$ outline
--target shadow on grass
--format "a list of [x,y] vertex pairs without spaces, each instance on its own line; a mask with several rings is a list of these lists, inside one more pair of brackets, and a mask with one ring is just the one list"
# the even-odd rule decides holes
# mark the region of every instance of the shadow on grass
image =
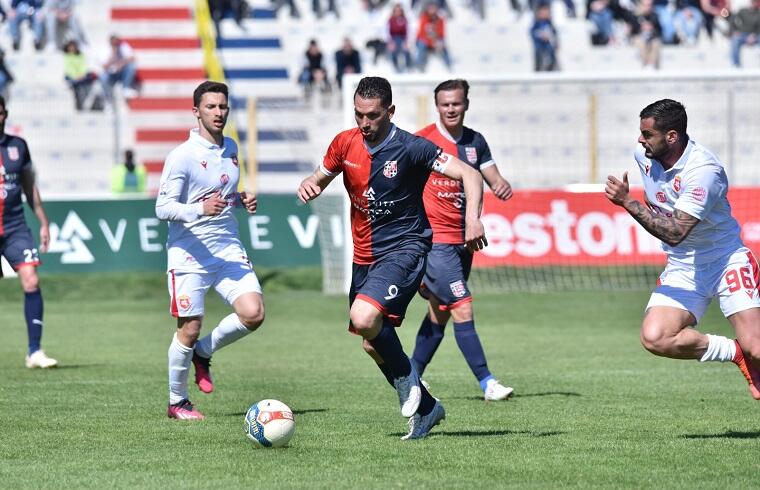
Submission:
[[66,369],[83,369],[106,366],[106,364],[100,363],[94,363],[90,364],[60,364],[54,368],[49,368],[50,371]]
[[[314,409],[293,410],[293,415],[301,415],[309,413],[313,413],[326,412],[329,410],[328,409],[322,408],[318,408]],[[225,417],[236,417],[245,416],[247,412],[236,412],[222,415]]]
[[681,436],[682,438],[689,439],[716,439],[720,438],[735,439],[760,439],[760,431],[744,432],[728,431],[720,434],[686,434]]
[[[536,393],[520,394],[512,395],[509,399],[533,397],[552,396],[577,397],[583,396],[581,394],[574,392],[544,392],[542,393]],[[447,397],[447,399],[456,400],[471,400],[484,401],[482,394],[481,396],[451,397]]]
[[[564,432],[556,431],[539,432],[523,430],[484,430],[480,431],[474,430],[465,430],[463,431],[440,431],[432,432],[428,437],[434,436],[437,437],[483,437],[506,436],[515,436],[526,435],[534,437],[544,437],[555,436],[564,434]],[[406,435],[405,433],[394,433],[390,436],[401,436]]]

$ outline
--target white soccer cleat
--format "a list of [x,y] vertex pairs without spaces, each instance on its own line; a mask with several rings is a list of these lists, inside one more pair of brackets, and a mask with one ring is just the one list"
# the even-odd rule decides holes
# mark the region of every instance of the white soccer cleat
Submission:
[[59,362],[55,359],[48,357],[43,350],[39,349],[30,355],[27,355],[25,358],[26,367],[31,369],[34,368],[47,368],[56,367]]
[[412,417],[418,409],[421,399],[421,389],[419,385],[420,380],[413,366],[412,365],[410,375],[394,379],[394,386],[397,391],[401,408],[401,415],[404,417]]
[[445,409],[437,398],[436,402],[432,410],[428,415],[422,416],[419,414],[415,414],[410,418],[408,423],[409,429],[409,433],[401,438],[401,440],[419,439],[426,437],[432,428],[439,424],[443,420],[445,419]]
[[496,401],[505,400],[512,396],[514,391],[513,388],[502,385],[499,381],[494,379],[490,379],[487,383],[486,389],[484,395],[484,399],[487,401]]

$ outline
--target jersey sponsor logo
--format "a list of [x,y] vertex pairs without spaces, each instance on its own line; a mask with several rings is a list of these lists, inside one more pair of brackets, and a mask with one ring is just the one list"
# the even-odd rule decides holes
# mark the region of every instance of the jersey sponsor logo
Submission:
[[462,280],[459,280],[453,283],[450,283],[450,288],[452,293],[455,297],[459,298],[463,297],[466,293],[466,289]]
[[383,175],[388,178],[392,178],[396,176],[398,172],[398,168],[397,161],[386,161],[384,167],[383,171]]
[[237,159],[237,154],[232,154],[231,157],[232,163],[237,167],[239,166],[238,157]]
[[352,162],[348,160],[343,160],[343,165],[347,167],[354,168],[360,168],[360,165],[356,163]]
[[374,189],[371,186],[370,188],[364,191],[363,193],[363,197],[364,197],[369,201],[374,201],[375,199],[375,193]]
[[704,202],[705,198],[706,198],[707,192],[705,188],[701,187],[695,187],[691,192],[693,198],[699,202]]
[[467,159],[469,163],[473,164],[477,163],[477,151],[475,147],[465,147],[465,154]]
[[19,159],[19,151],[17,147],[13,146],[9,146],[7,149],[9,159],[15,161]]
[[223,174],[220,176],[220,180],[222,184],[222,185],[226,185],[229,181],[229,177],[227,174]]
[[665,203],[667,200],[666,194],[663,192],[661,191],[656,193],[656,197],[657,201],[661,203]]
[[177,302],[178,306],[184,310],[185,310],[189,309],[191,305],[190,297],[186,295],[182,295],[177,298]]
[[205,170],[207,167],[207,161],[204,160],[200,162],[200,164]]
[[681,177],[680,175],[676,175],[673,182],[673,188],[676,192],[680,192],[681,188]]

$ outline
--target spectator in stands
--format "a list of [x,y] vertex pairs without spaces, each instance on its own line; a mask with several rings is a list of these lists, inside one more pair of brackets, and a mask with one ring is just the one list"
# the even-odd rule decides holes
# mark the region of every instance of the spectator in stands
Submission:
[[697,43],[702,26],[704,22],[704,17],[700,8],[700,0],[677,0],[676,5],[677,9],[673,19],[674,25],[679,42],[688,45],[694,45]]
[[8,98],[8,89],[11,83],[15,80],[5,62],[5,52],[0,48],[0,97],[1,97],[7,100]]
[[47,41],[57,49],[63,49],[67,40],[74,40],[79,46],[86,43],[82,28],[75,11],[75,0],[46,0],[45,6],[47,10]]
[[244,30],[243,20],[248,16],[249,8],[248,4],[246,0],[208,0],[209,8],[215,27],[217,38],[221,37],[221,22],[228,14],[232,16],[239,27]]
[[731,61],[735,67],[741,67],[740,54],[742,46],[751,46],[758,45],[758,41],[760,37],[760,0],[752,0],[751,6],[742,8],[733,18],[733,32],[731,38]]
[[335,53],[336,75],[336,79],[338,87],[341,88],[343,75],[349,73],[362,73],[360,54],[354,48],[351,40],[348,37],[344,38],[342,48]]
[[[450,8],[448,4],[447,0],[428,0],[421,3],[425,7],[430,3],[434,3],[438,8],[439,12],[443,11],[444,15],[449,19],[453,19],[453,13]],[[411,5],[411,9],[416,9],[419,2],[419,0],[412,0]]]
[[434,2],[429,2],[419,20],[419,28],[416,40],[417,56],[417,67],[424,73],[426,66],[429,53],[439,54],[447,68],[451,71],[452,63],[445,42],[445,23],[443,18],[439,13],[439,6]]
[[[323,17],[324,13],[322,7],[321,0],[312,0],[312,10],[316,17],[320,19]],[[335,0],[328,0],[328,7],[327,11],[333,13],[336,18],[340,17],[339,13],[337,9]]]
[[84,104],[91,92],[94,83],[98,78],[96,74],[90,70],[86,59],[80,50],[76,41],[72,40],[65,44],[63,57],[64,71],[64,76],[67,83],[72,90],[75,98],[75,107],[79,111],[85,109]]
[[[412,67],[411,55],[408,45],[408,21],[401,3],[396,3],[393,7],[392,12],[387,24],[388,28],[388,38],[387,49],[390,55],[393,65],[397,72],[409,71]],[[404,63],[402,67],[398,58],[403,57]]]
[[[576,8],[573,0],[563,0],[566,8],[567,17],[572,18],[576,18]],[[528,3],[531,9],[534,13],[544,4],[551,4],[551,0],[528,0]]]
[[674,44],[676,40],[675,34],[676,33],[673,21],[673,9],[671,4],[675,0],[653,0],[653,10],[658,19],[658,22],[660,26],[660,38],[662,43],[667,44]]
[[271,0],[272,7],[275,12],[278,12],[283,6],[288,5],[290,13],[290,17],[294,19],[298,19],[302,16],[296,5],[295,0]]
[[653,7],[653,0],[640,0],[636,18],[636,22],[632,27],[632,38],[639,51],[643,69],[659,69],[661,44],[661,30],[658,19]]
[[309,43],[308,47],[305,53],[305,59],[303,68],[298,82],[304,87],[304,94],[308,99],[316,86],[323,94],[330,93],[331,89],[327,74],[323,64],[323,55],[319,47],[316,39],[312,39]]
[[9,27],[12,39],[12,43],[14,51],[18,51],[20,47],[21,37],[20,26],[25,21],[29,22],[34,35],[34,43],[36,51],[42,50],[44,46],[44,39],[45,19],[43,5],[43,0],[12,0],[8,11]]
[[595,26],[591,36],[592,45],[606,45],[614,40],[613,19],[613,13],[610,7],[610,0],[587,0],[586,17]]
[[117,194],[126,193],[141,193],[145,191],[147,173],[145,167],[141,164],[136,164],[134,160],[134,152],[130,149],[126,149],[124,156],[124,163],[113,167],[111,174],[111,188],[112,192]]
[[103,65],[103,71],[100,76],[104,92],[109,99],[113,97],[113,88],[118,82],[122,82],[123,92],[125,97],[130,98],[136,97],[138,93],[136,89],[136,80],[137,64],[133,49],[128,43],[116,35],[111,35],[109,39],[110,46],[109,53]]
[[559,48],[558,41],[557,32],[552,22],[550,4],[548,3],[542,3],[538,7],[535,13],[535,19],[530,30],[530,35],[532,39],[534,48],[534,68],[536,72],[547,71],[557,71],[559,68],[557,57],[557,52]]
[[727,36],[730,30],[729,19],[731,15],[731,4],[730,0],[700,0],[700,5],[704,18],[704,24],[706,32],[712,40],[715,29]]

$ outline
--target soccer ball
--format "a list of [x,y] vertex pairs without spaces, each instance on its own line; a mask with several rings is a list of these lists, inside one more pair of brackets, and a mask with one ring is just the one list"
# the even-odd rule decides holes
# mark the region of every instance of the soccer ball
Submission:
[[293,413],[287,405],[277,400],[265,399],[251,406],[246,413],[244,430],[247,437],[253,441],[259,447],[281,447],[286,445],[294,434],[295,424]]

